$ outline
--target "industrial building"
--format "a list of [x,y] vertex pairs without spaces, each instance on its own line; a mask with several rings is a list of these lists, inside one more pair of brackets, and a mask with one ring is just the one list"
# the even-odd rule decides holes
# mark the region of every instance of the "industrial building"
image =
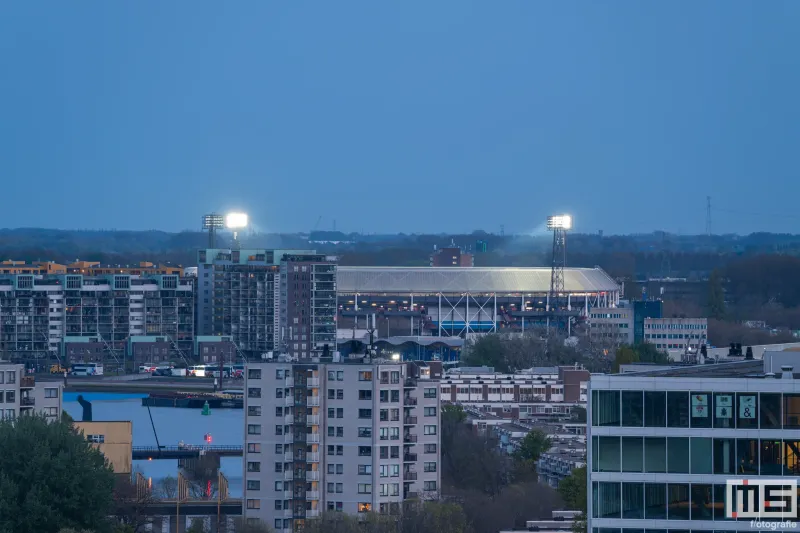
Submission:
[[354,514],[373,512],[399,514],[403,500],[436,498],[441,488],[440,406],[437,377],[441,376],[441,366],[420,368],[413,363],[404,364],[389,361],[343,360],[335,356],[296,363],[278,360],[248,364],[245,380],[245,465],[244,516],[248,519],[261,519],[277,531],[302,530],[305,520],[317,517],[324,511],[338,511]]
[[[767,524],[754,529],[775,530],[768,522],[782,520],[780,513],[759,508],[760,498],[750,498],[749,504],[738,496],[739,508],[734,503],[739,493],[735,487],[749,485],[757,491],[759,480],[770,480],[773,484],[794,483],[800,474],[800,375],[796,371],[798,360],[797,352],[765,352],[765,359],[711,364],[678,365],[671,367],[613,375],[592,375],[590,382],[588,472],[589,478],[588,531],[614,532],[637,531],[751,531],[754,518]],[[796,499],[795,505],[786,519],[797,520]],[[747,511],[756,511],[755,517]]]
[[305,250],[207,249],[198,251],[197,292],[197,331],[200,336],[229,336],[241,353],[258,357],[269,352],[293,353],[304,357],[313,352],[320,352],[327,343],[333,349],[336,339],[335,324],[336,258]]
[[[337,279],[339,344],[343,350],[350,341],[363,339],[367,330],[374,327],[374,338],[390,349],[412,356],[419,355],[424,358],[436,352],[452,357],[471,334],[504,331],[520,331],[546,325],[552,270],[548,268],[468,267],[361,267],[339,266]],[[564,292],[561,296],[569,310],[585,318],[593,307],[616,307],[620,298],[620,286],[600,268],[564,268]]]
[[194,281],[173,274],[140,276],[122,273],[93,276],[78,274],[20,274],[0,275],[0,353],[5,353],[7,357],[35,361],[63,353],[64,344],[75,338],[93,338],[102,345],[110,360],[122,360],[130,336],[158,335],[167,338],[173,349],[191,354],[194,332]]

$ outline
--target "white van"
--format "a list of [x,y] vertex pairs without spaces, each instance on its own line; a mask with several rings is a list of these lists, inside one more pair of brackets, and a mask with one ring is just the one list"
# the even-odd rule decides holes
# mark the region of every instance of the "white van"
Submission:
[[103,365],[96,363],[76,363],[71,366],[71,375],[76,376],[98,376],[103,375]]
[[210,365],[197,365],[189,367],[187,374],[188,376],[201,377],[206,377],[210,374],[211,370]]

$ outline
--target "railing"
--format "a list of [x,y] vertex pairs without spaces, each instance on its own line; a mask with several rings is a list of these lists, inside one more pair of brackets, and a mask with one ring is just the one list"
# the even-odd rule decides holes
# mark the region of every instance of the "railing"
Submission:
[[416,443],[418,439],[417,435],[413,434],[405,434],[402,440],[406,443]]
[[404,403],[405,405],[409,405],[416,406],[418,402],[416,398],[407,396],[405,397],[404,398]]
[[311,396],[307,397],[307,405],[310,406],[319,406],[320,404],[320,400],[319,396]]
[[20,379],[20,388],[34,388],[35,386],[35,378],[31,376],[25,376]]
[[294,415],[293,415],[289,414],[291,415],[285,415],[284,417],[284,423],[290,425],[294,423]]
[[284,455],[284,461],[287,462],[291,462],[295,459],[294,458],[293,452],[285,452]]
[[284,406],[293,406],[294,404],[294,398],[290,395],[284,397],[284,403],[283,401]]
[[307,387],[319,387],[320,383],[320,379],[318,378],[308,378],[307,381]]
[[284,480],[293,480],[294,478],[294,471],[290,469],[284,471]]
[[320,456],[319,452],[309,452],[306,457],[306,461],[309,462],[314,462],[318,463],[320,460]]
[[404,462],[416,462],[417,460],[417,454],[413,453],[406,453],[408,454],[404,454]]
[[286,377],[284,381],[284,385],[286,388],[290,388],[294,387],[294,381],[293,377]]
[[320,512],[319,509],[312,509],[310,510],[306,510],[306,517],[309,518],[315,518],[320,516]]
[[311,481],[318,481],[319,479],[319,471],[317,470],[314,470],[310,471],[306,471],[306,480]]
[[319,425],[320,421],[320,416],[318,415],[308,415],[306,418],[306,424],[309,425]]
[[22,397],[20,400],[20,405],[23,406],[34,406],[35,404],[34,398],[28,397]]
[[404,481],[416,481],[417,479],[417,473],[415,472],[405,472],[404,471],[403,476]]
[[407,425],[415,425],[419,422],[416,416],[407,416],[405,417],[404,418],[404,424]]
[[294,442],[294,434],[290,432],[291,433],[285,433],[284,436],[284,443],[290,443]]
[[320,495],[319,491],[307,491],[305,494],[307,500],[319,500],[320,496]]
[[320,434],[318,433],[309,433],[311,434],[307,434],[307,437],[306,442],[313,443],[319,443],[320,441]]

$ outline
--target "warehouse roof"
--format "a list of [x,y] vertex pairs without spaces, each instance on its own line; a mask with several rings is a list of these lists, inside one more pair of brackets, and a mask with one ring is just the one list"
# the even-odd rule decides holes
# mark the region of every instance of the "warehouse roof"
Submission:
[[[342,293],[459,293],[548,293],[550,285],[551,268],[471,267],[366,267],[338,266],[337,292]],[[565,289],[570,292],[613,292],[619,290],[619,285],[600,268],[565,268],[564,273]]]

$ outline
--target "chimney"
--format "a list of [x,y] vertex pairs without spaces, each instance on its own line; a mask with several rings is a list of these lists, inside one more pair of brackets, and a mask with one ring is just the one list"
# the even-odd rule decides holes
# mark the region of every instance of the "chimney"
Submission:
[[764,375],[765,380],[766,379],[775,379],[776,377],[775,373],[769,372]]
[[782,375],[782,379],[793,379],[793,366],[789,365],[782,365],[781,367]]

